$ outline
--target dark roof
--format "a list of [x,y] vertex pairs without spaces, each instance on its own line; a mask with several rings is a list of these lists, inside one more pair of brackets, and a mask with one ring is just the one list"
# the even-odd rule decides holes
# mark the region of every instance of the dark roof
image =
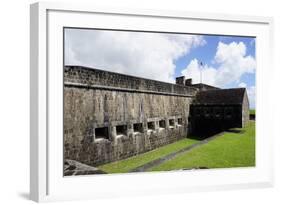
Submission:
[[202,91],[198,92],[195,98],[194,103],[195,104],[241,104],[243,103],[243,99],[246,89],[244,88],[235,88],[231,89],[219,89]]
[[206,84],[200,83],[196,83],[198,84],[192,84],[192,86],[203,90],[220,89],[221,88],[216,87]]

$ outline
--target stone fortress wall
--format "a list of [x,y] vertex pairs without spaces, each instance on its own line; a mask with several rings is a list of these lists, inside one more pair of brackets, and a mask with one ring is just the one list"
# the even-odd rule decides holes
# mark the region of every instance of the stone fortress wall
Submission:
[[100,70],[76,66],[66,66],[64,69],[64,158],[76,160],[89,165],[95,166],[114,161],[127,158],[138,154],[146,152],[186,137],[189,129],[188,117],[190,104],[199,89],[191,86],[167,83],[116,73]]

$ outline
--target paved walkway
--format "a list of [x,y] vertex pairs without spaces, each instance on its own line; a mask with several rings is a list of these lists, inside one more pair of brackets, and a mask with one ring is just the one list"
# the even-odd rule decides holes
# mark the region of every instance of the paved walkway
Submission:
[[184,148],[176,152],[169,154],[165,156],[152,161],[143,165],[133,169],[128,172],[140,172],[147,171],[147,170],[159,165],[167,161],[176,157],[177,155],[188,152],[195,148],[207,143],[212,140],[213,140],[218,137],[222,135],[225,132],[221,132],[223,133],[220,133],[205,139],[197,143],[190,146]]

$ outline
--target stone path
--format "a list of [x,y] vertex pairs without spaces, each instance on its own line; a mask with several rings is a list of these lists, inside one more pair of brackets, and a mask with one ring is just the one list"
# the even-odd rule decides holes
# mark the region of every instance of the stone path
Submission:
[[167,161],[176,157],[177,155],[188,152],[195,148],[207,143],[212,140],[213,140],[218,137],[222,135],[224,132],[217,134],[213,136],[207,138],[197,143],[182,149],[176,152],[169,154],[165,156],[152,161],[143,165],[133,169],[128,172],[141,172],[146,171],[151,168],[159,165]]

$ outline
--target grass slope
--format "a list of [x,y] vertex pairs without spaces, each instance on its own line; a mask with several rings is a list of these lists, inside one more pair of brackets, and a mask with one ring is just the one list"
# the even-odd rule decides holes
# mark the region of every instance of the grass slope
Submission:
[[255,122],[251,121],[245,128],[241,129],[235,129],[238,133],[232,132],[227,132],[221,136],[210,142],[194,149],[189,152],[181,154],[175,158],[164,163],[156,167],[152,168],[151,172],[152,171],[174,170],[186,168],[186,169],[198,167],[219,168],[240,167],[244,167],[255,166]]
[[256,115],[255,114],[255,109],[250,109],[250,114]]
[[151,161],[177,151],[193,144],[197,142],[197,140],[189,139],[183,139],[181,140],[176,142],[159,148],[149,152],[142,154],[123,160],[103,165],[98,167],[100,169],[108,173],[122,173],[127,172],[135,168],[145,164]]

